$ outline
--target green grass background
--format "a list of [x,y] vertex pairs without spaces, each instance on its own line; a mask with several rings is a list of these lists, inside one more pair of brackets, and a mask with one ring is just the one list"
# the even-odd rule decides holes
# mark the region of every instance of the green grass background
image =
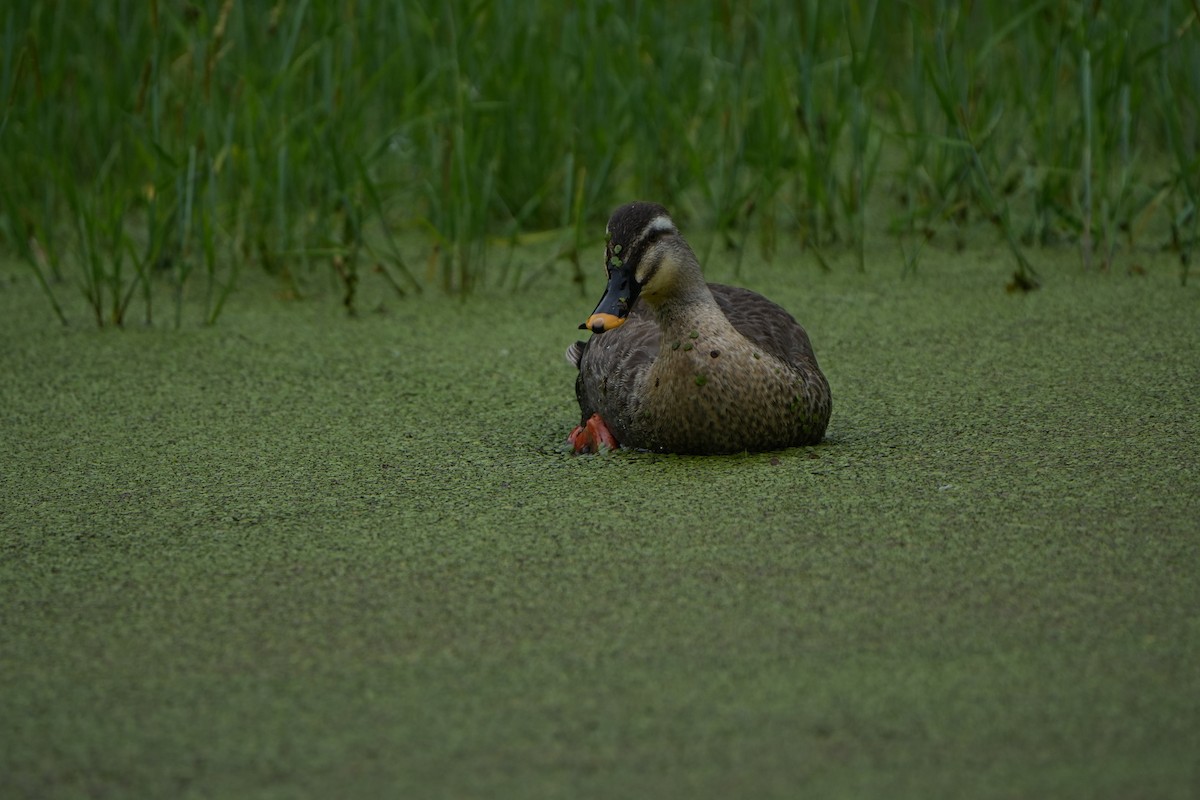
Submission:
[[[152,309],[151,284],[159,275],[208,299],[197,315],[214,322],[247,266],[299,285],[315,276],[337,283],[348,308],[364,275],[379,270],[399,293],[527,284],[542,273],[533,265],[496,256],[505,243],[549,242],[553,254],[576,266],[613,206],[637,197],[663,202],[691,227],[719,232],[723,241],[770,256],[779,246],[852,247],[863,270],[866,242],[886,231],[915,266],[929,236],[952,238],[980,219],[999,225],[1024,283],[1037,279],[1028,250],[1071,243],[1085,268],[1123,267],[1130,248],[1165,247],[1178,255],[1185,280],[1200,223],[1200,22],[1194,1],[1098,3],[1067,0],[903,3],[855,2],[652,3],[447,0],[416,2],[97,2],[80,14],[53,0],[28,0],[0,10],[0,246],[32,267],[61,318],[111,324],[150,319],[180,325],[181,297]],[[416,257],[396,245],[398,234],[421,236],[425,246]]]
[[[219,326],[96,331],[49,327],[37,283],[12,261],[0,273],[0,369],[17,379],[0,382],[0,609],[0,779],[5,797],[411,796],[416,797],[1195,797],[1200,749],[1200,430],[1196,288],[1179,288],[1172,254],[1146,257],[1142,274],[1081,275],[1074,263],[1045,272],[1042,292],[1007,295],[994,280],[1004,245],[986,238],[963,255],[932,248],[921,271],[901,282],[856,273],[850,252],[826,274],[807,256],[743,263],[742,282],[771,292],[808,325],[836,398],[827,442],[816,447],[737,457],[689,458],[628,453],[575,458],[564,441],[578,414],[563,350],[594,298],[571,287],[565,264],[545,289],[397,302],[380,276],[363,288],[373,312],[348,321],[333,302],[272,299],[266,286],[235,295]],[[732,279],[733,258],[712,262],[710,278]],[[874,263],[900,265],[891,247],[867,253]]]

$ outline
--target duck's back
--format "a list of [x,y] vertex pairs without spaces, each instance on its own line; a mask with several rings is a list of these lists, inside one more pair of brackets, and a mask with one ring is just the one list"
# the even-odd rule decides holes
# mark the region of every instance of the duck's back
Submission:
[[760,294],[744,288],[717,284],[708,285],[722,311],[737,331],[770,354],[789,364],[817,368],[817,364],[810,340],[804,328],[784,309]]

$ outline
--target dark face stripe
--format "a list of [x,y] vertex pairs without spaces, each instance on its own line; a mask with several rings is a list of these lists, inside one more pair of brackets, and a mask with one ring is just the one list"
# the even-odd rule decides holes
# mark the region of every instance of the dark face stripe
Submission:
[[[630,276],[636,274],[637,269],[646,252],[659,240],[668,235],[677,235],[677,230],[666,213],[654,215],[631,243],[625,246],[615,238],[611,238],[606,248],[605,262],[606,270],[610,274],[615,268],[630,267]],[[651,272],[644,277],[648,279],[658,269],[656,264]]]

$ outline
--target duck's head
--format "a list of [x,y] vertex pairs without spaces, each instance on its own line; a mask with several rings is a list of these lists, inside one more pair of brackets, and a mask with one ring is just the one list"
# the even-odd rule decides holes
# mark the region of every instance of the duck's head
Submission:
[[672,292],[679,281],[684,264],[694,263],[694,257],[686,258],[691,252],[665,207],[654,203],[639,201],[621,206],[613,213],[606,228],[605,267],[608,277],[605,293],[592,314],[579,328],[601,333],[623,325],[639,295],[652,303]]

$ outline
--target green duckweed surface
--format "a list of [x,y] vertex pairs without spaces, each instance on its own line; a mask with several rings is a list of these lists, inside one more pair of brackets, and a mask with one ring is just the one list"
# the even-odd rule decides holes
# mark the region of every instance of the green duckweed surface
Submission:
[[7,797],[967,797],[1192,798],[1200,789],[1200,295],[1166,255],[1142,258],[1143,274],[1080,274],[1074,252],[1042,257],[1043,290],[1006,294],[1007,256],[986,248],[960,255],[927,251],[918,273],[900,278],[894,252],[875,252],[871,272],[748,263],[736,281],[773,296],[806,323],[835,396],[828,442],[816,447],[737,457],[686,458],[628,452],[574,458],[563,443],[578,414],[563,351],[600,292],[598,276],[583,294],[564,277],[527,293],[376,300],[351,320],[331,300],[284,301],[262,285],[239,290],[217,326],[118,330],[57,326],[35,284],[17,264],[0,265],[0,609],[0,793]]

